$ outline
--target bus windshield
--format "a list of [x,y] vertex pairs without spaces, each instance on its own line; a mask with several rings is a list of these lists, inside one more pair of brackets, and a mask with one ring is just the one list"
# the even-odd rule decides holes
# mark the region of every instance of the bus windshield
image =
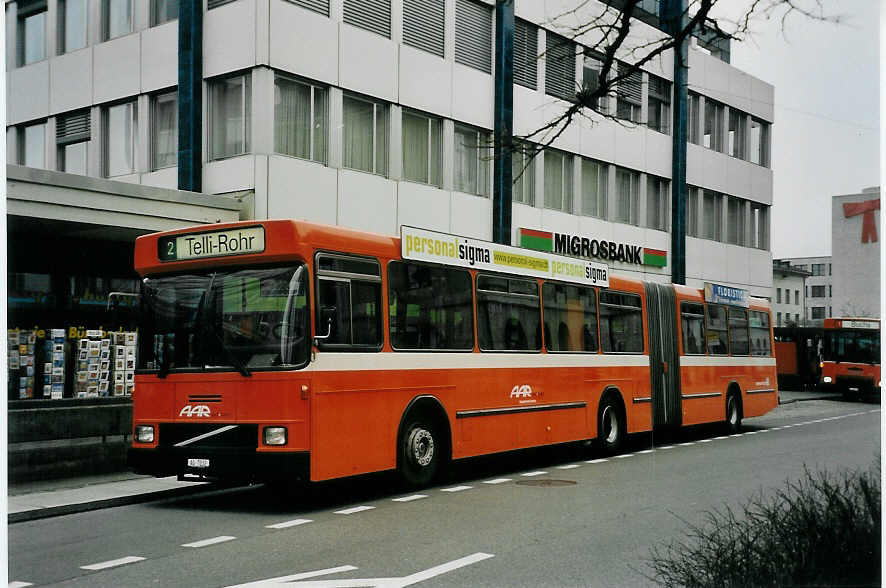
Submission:
[[836,331],[826,334],[825,345],[823,351],[823,359],[828,361],[875,364],[879,363],[880,353],[880,334],[878,330],[869,331]]
[[233,367],[247,377],[254,368],[291,368],[306,365],[308,356],[308,339],[307,276],[303,265],[295,266],[253,269],[238,269],[145,278],[142,285],[142,310],[139,339],[142,345],[139,368],[158,371],[162,375],[171,370],[219,369]]

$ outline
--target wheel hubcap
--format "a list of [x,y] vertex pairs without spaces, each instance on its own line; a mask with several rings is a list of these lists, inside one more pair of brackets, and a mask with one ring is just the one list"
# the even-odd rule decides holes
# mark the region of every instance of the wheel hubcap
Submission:
[[738,418],[738,413],[736,403],[734,399],[730,399],[728,408],[729,410],[729,422],[733,425],[737,424]]
[[411,432],[408,442],[408,446],[411,458],[418,465],[424,467],[430,464],[433,458],[435,449],[435,444],[431,433],[425,429],[417,428]]
[[614,443],[618,437],[618,425],[617,416],[611,406],[605,406],[602,417],[602,421],[604,437],[607,443]]

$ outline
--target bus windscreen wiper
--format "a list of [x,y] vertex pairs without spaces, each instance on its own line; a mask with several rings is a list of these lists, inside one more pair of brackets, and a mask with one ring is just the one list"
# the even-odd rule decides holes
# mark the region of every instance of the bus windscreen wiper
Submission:
[[237,369],[239,373],[245,377],[251,377],[251,372],[248,368],[225,344],[223,338],[219,332],[219,328],[215,325],[210,326],[210,331],[217,341],[227,360]]

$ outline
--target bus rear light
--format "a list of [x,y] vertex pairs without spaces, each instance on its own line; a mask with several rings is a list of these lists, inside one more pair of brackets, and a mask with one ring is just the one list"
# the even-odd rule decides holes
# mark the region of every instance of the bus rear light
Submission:
[[265,445],[278,446],[286,445],[287,441],[287,429],[284,427],[265,427],[263,431],[263,439]]
[[823,379],[824,383],[832,383],[832,378],[829,376],[825,376]]
[[139,425],[135,427],[135,438],[137,442],[142,443],[153,443],[155,438],[154,435],[154,427],[147,425]]

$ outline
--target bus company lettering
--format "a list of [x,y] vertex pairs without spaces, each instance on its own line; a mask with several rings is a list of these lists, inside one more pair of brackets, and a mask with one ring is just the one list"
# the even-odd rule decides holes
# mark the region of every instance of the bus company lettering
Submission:
[[254,241],[255,235],[245,235],[239,232],[235,234],[220,233],[191,236],[183,238],[186,248],[186,255],[190,256],[213,255],[225,255],[242,251],[251,251],[255,249]]
[[585,237],[573,236],[563,233],[554,233],[554,253],[563,254],[578,257],[594,258],[643,265],[643,247],[610,241],[591,239]]
[[190,405],[190,404],[183,407],[178,416],[193,417],[198,417],[207,418],[211,416],[211,411],[207,405]]

